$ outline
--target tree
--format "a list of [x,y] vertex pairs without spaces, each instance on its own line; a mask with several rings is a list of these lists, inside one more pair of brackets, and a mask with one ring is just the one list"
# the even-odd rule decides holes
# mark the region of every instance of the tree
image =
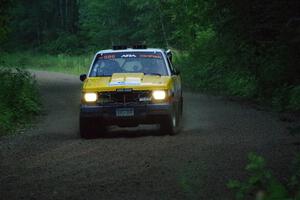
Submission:
[[1,4],[0,11],[0,52],[1,50],[2,44],[5,40],[6,41],[9,30],[8,27],[7,23],[8,24],[9,15],[7,11],[10,6],[10,0],[0,0],[0,6]]

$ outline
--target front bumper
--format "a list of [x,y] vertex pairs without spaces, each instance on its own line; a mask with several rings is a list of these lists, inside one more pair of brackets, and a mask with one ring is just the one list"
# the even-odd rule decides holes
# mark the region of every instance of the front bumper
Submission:
[[[99,119],[103,123],[111,125],[126,124],[126,123],[131,124],[147,124],[160,123],[163,117],[171,114],[172,108],[172,104],[168,103],[162,103],[158,104],[148,104],[140,105],[142,104],[120,105],[80,105],[80,118],[95,118]],[[126,117],[116,117],[116,110],[120,108],[134,108],[134,116]]]

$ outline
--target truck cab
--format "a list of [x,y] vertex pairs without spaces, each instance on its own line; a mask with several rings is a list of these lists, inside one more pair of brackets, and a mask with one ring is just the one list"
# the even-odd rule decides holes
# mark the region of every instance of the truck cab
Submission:
[[176,134],[180,128],[183,102],[180,73],[172,66],[172,52],[159,49],[140,47],[127,48],[119,46],[109,50],[103,50],[96,53],[93,60],[88,73],[80,76],[81,81],[83,81],[79,120],[80,132],[81,137],[86,138],[92,138],[99,134],[104,133],[108,125],[116,125],[122,127],[133,127],[142,124],[159,124],[162,132],[172,135]]

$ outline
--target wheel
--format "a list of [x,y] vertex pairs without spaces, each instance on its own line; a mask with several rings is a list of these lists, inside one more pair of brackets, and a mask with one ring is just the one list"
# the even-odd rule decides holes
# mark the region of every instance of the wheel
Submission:
[[181,122],[183,114],[183,98],[182,96],[179,104],[179,107],[180,111],[179,111],[180,125],[181,125],[182,120]]
[[80,131],[80,134],[81,138],[89,139],[93,139],[98,137],[98,135],[101,131],[101,135],[105,135],[104,134],[106,130],[106,127],[103,125],[101,125],[99,120],[86,118],[80,117],[79,127]]
[[168,115],[165,117],[164,118],[160,124],[160,128],[161,132],[165,134],[174,135],[178,133],[180,129],[180,120],[181,118],[180,113],[181,112],[176,109],[174,109],[170,115]]
[[79,122],[79,126],[80,134],[81,138],[90,139],[95,138],[95,129],[94,131],[92,125],[93,125],[89,119],[80,117]]

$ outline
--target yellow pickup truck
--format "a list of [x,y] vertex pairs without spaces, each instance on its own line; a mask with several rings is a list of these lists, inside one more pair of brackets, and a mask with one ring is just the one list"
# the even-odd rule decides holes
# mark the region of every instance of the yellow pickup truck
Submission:
[[137,46],[130,48],[122,46],[115,46],[113,49],[100,51],[96,53],[88,73],[80,75],[80,80],[83,81],[79,120],[80,134],[82,138],[93,138],[106,131],[106,127],[110,125],[117,125],[121,127],[134,127],[140,124],[159,124],[162,132],[168,134],[173,135],[179,132],[181,126],[181,122],[183,106],[183,102],[180,73],[172,66],[172,54],[170,50],[166,51],[161,49],[151,49],[144,46]]

